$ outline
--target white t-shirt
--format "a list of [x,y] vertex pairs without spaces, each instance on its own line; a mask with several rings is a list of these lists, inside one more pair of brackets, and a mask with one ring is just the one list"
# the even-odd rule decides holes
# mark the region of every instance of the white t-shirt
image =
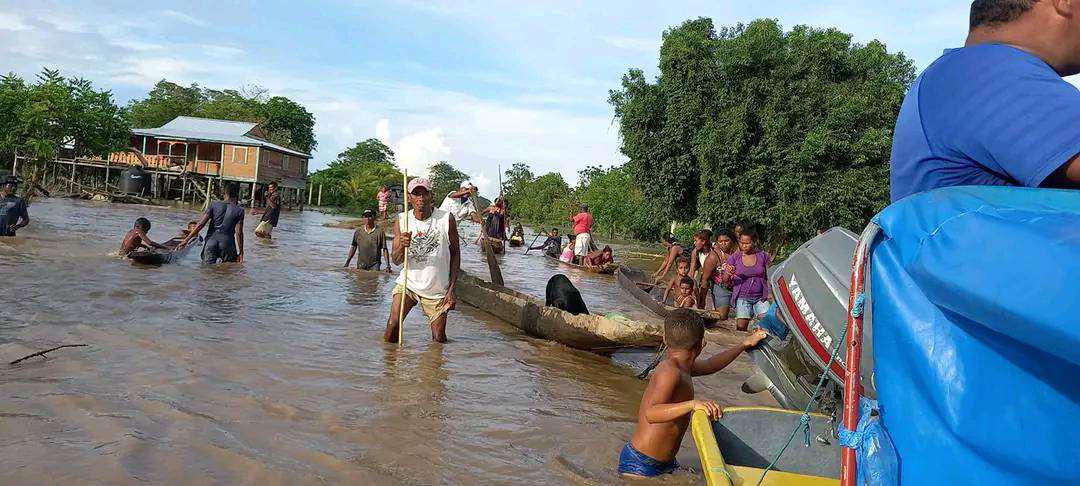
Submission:
[[[409,268],[407,274],[408,282],[407,289],[422,297],[432,299],[444,298],[449,287],[450,268],[449,223],[452,213],[439,209],[434,209],[428,220],[418,221],[414,213],[410,211],[407,229],[404,220],[404,212],[398,215],[398,227],[403,232],[412,232],[411,244],[407,252]],[[397,285],[404,283],[406,276],[404,271],[397,278]]]
[[468,220],[471,214],[476,211],[470,199],[466,199],[463,203],[461,199],[448,196],[456,191],[450,191],[439,206],[440,210],[446,211],[454,215],[457,221],[461,221]]

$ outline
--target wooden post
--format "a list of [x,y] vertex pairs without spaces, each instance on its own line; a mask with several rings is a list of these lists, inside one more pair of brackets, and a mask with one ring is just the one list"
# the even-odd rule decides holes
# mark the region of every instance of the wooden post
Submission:
[[106,160],[105,175],[105,189],[108,193],[109,177],[110,169],[110,165],[108,160]]
[[[408,295],[408,273],[409,265],[408,248],[406,248],[402,271],[402,292],[400,297],[398,339],[398,343],[399,347],[403,345],[403,326],[405,315],[405,302]],[[406,196],[403,207],[403,218],[404,228],[398,228],[403,232],[409,232],[409,223],[408,206],[407,189],[408,181],[406,169],[402,169],[403,181],[403,189],[406,193]],[[322,186],[320,184],[320,196]]]
[[18,159],[17,149],[15,152],[12,169],[12,175],[17,175]]
[[182,191],[181,202],[186,202],[187,186],[188,183],[187,178],[183,178],[182,181]]
[[308,198],[307,202],[308,206],[310,206],[312,202],[312,197],[313,191],[312,189],[314,188],[313,183],[310,183],[308,189],[308,195],[307,193]]
[[323,186],[324,185],[320,184],[318,194],[318,206],[322,207],[322,201],[321,203]]
[[71,177],[69,183],[69,192],[73,192],[74,190],[74,183],[76,168],[74,160],[72,160],[71,164]]
[[252,182],[249,187],[250,191],[250,207],[253,208],[255,207],[255,193],[256,183]]
[[212,186],[212,182],[213,182],[212,178],[208,177],[207,186],[206,197],[203,210],[205,211],[208,209],[210,201]]

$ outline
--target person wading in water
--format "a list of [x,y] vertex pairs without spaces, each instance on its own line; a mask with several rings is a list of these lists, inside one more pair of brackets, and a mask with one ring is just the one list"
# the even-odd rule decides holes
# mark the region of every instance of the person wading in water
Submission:
[[[271,182],[268,186],[268,192],[266,198],[266,207],[264,211],[260,222],[255,231],[255,235],[262,238],[271,238],[273,229],[277,226],[280,214],[280,196],[277,191],[278,186],[276,182]],[[252,209],[252,214],[258,214],[259,209]]]
[[386,263],[385,271],[391,274],[391,266],[389,253],[386,242],[386,236],[382,227],[375,224],[375,212],[368,208],[362,214],[362,227],[355,230],[346,262],[344,266],[348,267],[354,256],[357,256],[356,267],[362,270],[370,270],[379,271],[381,262],[380,256],[384,256]]
[[455,287],[460,265],[459,237],[455,217],[448,212],[434,208],[431,193],[431,181],[417,177],[408,183],[408,196],[413,209],[405,229],[405,213],[400,214],[395,224],[392,257],[394,264],[401,265],[407,256],[409,262],[408,271],[399,273],[393,293],[391,309],[384,335],[385,342],[398,342],[398,337],[399,315],[403,297],[405,317],[418,303],[429,321],[433,341],[446,342],[446,329],[447,313],[455,307]]
[[0,184],[0,236],[16,236],[16,231],[28,224],[30,220],[25,200],[16,196],[15,192],[18,182],[17,176],[9,175],[4,178],[1,186]]
[[224,188],[224,201],[216,201],[212,202],[196,227],[177,246],[178,250],[186,247],[192,239],[196,238],[206,224],[210,223],[205,242],[202,258],[205,263],[234,262],[243,263],[244,257],[244,245],[243,230],[244,210],[237,204],[239,188],[235,183],[227,183]]

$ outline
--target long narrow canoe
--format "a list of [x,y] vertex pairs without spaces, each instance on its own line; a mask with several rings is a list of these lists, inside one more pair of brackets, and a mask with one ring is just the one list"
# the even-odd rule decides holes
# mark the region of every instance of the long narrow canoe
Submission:
[[176,262],[188,253],[192,245],[176,251],[176,247],[182,239],[178,237],[161,244],[167,248],[164,250],[154,250],[140,249],[127,255],[129,259],[137,263],[149,265],[158,265],[172,263]]
[[557,258],[551,257],[545,254],[545,258],[550,258],[557,261],[562,265],[578,269],[585,272],[599,274],[605,274],[609,275],[614,274],[619,267],[620,266],[614,263],[610,263],[600,267],[594,267],[565,262]]
[[662,328],[659,324],[644,323],[621,318],[610,318],[600,315],[574,315],[559,309],[545,306],[543,300],[490,283],[460,272],[456,288],[456,298],[467,304],[501,319],[535,337],[552,340],[577,349],[600,352],[626,348],[659,346],[662,340]]
[[806,486],[839,486],[840,450],[838,441],[830,432],[833,428],[828,416],[814,413],[810,418],[812,438],[809,446],[804,446],[802,434],[795,438],[795,443],[789,446],[776,465],[766,475],[765,471],[776,454],[789,438],[792,430],[800,421],[802,412],[764,407],[726,407],[720,421],[711,422],[703,410],[694,412],[691,422],[692,434],[708,486],[728,486],[757,484],[765,473],[763,485]]
[[[643,272],[623,265],[616,274],[619,285],[633,297],[657,316],[666,317],[674,307],[658,301],[658,295],[662,295],[662,291],[651,283]],[[692,309],[703,317],[710,327],[719,324],[721,321],[714,311],[697,309]],[[649,290],[656,290],[655,294]]]

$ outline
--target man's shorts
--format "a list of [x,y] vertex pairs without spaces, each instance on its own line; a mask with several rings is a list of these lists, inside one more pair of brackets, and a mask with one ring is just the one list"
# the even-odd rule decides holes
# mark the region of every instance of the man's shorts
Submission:
[[628,474],[645,477],[653,477],[672,473],[678,468],[678,462],[674,460],[670,462],[662,462],[646,455],[638,451],[628,442],[621,451],[618,472],[621,474]]
[[590,250],[591,242],[591,233],[582,233],[575,236],[575,256],[584,256],[588,254]]
[[743,299],[737,299],[736,308],[736,318],[745,319],[749,319],[758,316],[764,315],[768,312],[769,306],[768,300],[755,300]]
[[[449,310],[444,308],[442,304],[443,299],[434,299],[422,297],[409,290],[407,296],[420,304],[419,305],[429,322],[433,322],[443,315],[448,313]],[[404,290],[402,284],[397,284],[394,288],[392,295],[398,295]]]
[[257,226],[254,233],[258,236],[270,235],[275,227],[267,221],[261,221]]

